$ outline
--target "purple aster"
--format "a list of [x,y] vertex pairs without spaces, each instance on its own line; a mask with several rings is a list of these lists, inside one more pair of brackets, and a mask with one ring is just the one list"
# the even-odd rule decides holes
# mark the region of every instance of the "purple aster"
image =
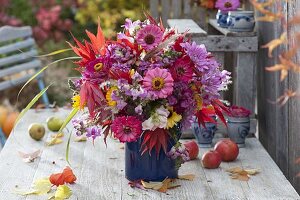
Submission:
[[131,49],[130,47],[123,45],[115,43],[108,45],[106,53],[106,57],[110,60],[111,60],[111,67],[114,69],[123,70],[121,71],[126,71],[126,72],[130,70],[133,63],[135,63],[136,52]]
[[86,137],[91,137],[93,140],[94,141],[97,137],[101,135],[101,131],[102,131],[101,127],[95,126],[96,125],[89,127],[86,129],[87,133],[86,132]]
[[79,136],[85,134],[86,132],[84,120],[80,118],[74,118],[72,121],[73,126],[76,131],[76,135]]
[[222,11],[228,12],[226,11],[232,11],[237,10],[238,7],[239,9],[240,4],[240,0],[217,0],[215,7]]
[[123,27],[127,30],[129,31],[130,35],[133,35],[135,31],[141,27],[141,21],[139,20],[132,22],[132,20],[127,18],[125,21],[125,24],[121,26]]
[[150,50],[157,46],[162,41],[163,37],[163,33],[161,29],[157,26],[152,24],[148,25],[147,25],[138,31],[136,37],[137,43],[142,46],[145,50]]

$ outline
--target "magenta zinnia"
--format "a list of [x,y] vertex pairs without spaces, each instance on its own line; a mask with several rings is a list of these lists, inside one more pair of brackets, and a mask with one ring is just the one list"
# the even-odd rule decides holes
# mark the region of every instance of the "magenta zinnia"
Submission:
[[147,72],[144,79],[143,80],[143,84],[144,88],[148,91],[149,94],[151,99],[165,98],[172,94],[173,90],[174,81],[171,75],[167,70],[168,69],[161,69],[157,67],[157,68],[152,69],[147,71]]
[[240,5],[240,0],[219,0],[216,2],[216,6],[214,6],[222,11],[233,11],[237,9]]
[[120,117],[116,117],[111,126],[111,129],[114,134],[114,137],[120,140],[120,142],[133,142],[137,140],[140,136],[142,132],[142,124],[140,120],[133,116],[124,116]]
[[193,73],[193,68],[191,67],[191,63],[189,58],[187,57],[186,57],[176,60],[174,64],[171,69],[171,73],[175,80],[178,80],[186,82],[190,82],[191,79],[192,81]]
[[137,38],[137,43],[142,46],[145,50],[150,50],[157,46],[162,40],[163,34],[163,33],[159,27],[154,25],[148,25],[138,31],[136,40]]

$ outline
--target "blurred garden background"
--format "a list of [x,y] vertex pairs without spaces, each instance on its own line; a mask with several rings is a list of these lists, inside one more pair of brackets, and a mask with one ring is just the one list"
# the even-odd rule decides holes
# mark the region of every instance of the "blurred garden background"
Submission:
[[[67,41],[72,41],[71,33],[76,37],[80,39],[85,39],[85,28],[95,33],[97,24],[98,16],[100,17],[101,25],[107,38],[114,38],[117,32],[122,30],[121,26],[124,22],[125,17],[135,19],[143,18],[143,12],[148,10],[149,4],[149,0],[44,0],[0,0],[0,27],[5,25],[16,26],[31,26],[33,30],[33,34],[38,46],[39,54],[41,55],[61,49],[69,48]],[[68,104],[72,95],[67,84],[68,77],[78,76],[71,61],[64,61],[50,67],[46,72],[45,81],[47,85],[55,80],[54,87],[49,88],[48,95],[50,102],[55,102],[59,106],[63,106]],[[31,83],[24,91],[17,106],[20,109],[24,108],[28,103],[39,91],[36,83]],[[22,85],[0,92],[0,105],[9,101],[13,106],[16,102],[16,96]],[[73,52],[65,52],[64,54],[53,57],[46,57],[41,59],[44,66],[60,58],[68,56],[73,56]]]

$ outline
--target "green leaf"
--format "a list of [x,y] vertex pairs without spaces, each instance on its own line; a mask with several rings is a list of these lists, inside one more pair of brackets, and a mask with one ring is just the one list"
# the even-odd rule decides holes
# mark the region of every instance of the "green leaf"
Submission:
[[70,162],[69,161],[69,154],[70,146],[71,134],[73,133],[70,133],[67,144],[66,153],[66,159],[67,163],[71,166]]
[[14,128],[15,126],[19,121],[26,113],[39,99],[48,89],[52,84],[49,85],[37,94],[29,103],[21,112],[17,118],[14,124]]
[[65,58],[54,61],[46,66],[44,67],[31,77],[22,87],[18,93],[17,98],[17,102],[18,102],[20,94],[25,87],[34,79],[40,74],[44,71],[51,65],[62,61],[67,60],[79,59],[81,57],[68,57],[66,58]]

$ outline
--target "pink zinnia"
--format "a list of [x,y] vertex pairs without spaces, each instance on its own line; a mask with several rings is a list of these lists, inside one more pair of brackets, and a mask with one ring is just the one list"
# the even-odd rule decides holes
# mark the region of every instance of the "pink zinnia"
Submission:
[[140,120],[133,116],[124,116],[120,117],[116,117],[111,126],[111,130],[113,131],[114,135],[114,137],[118,138],[120,141],[121,142],[132,142],[137,141],[137,140],[140,136],[142,132],[142,124]]
[[150,50],[157,46],[162,40],[163,36],[163,33],[161,29],[157,26],[151,24],[146,26],[137,32],[137,37],[136,35],[137,43],[140,45],[146,50]]
[[148,70],[143,80],[143,85],[145,89],[149,94],[152,99],[165,98],[172,94],[173,90],[174,81],[171,75],[167,70],[168,69],[161,69],[157,67],[157,68],[152,69]]
[[237,9],[240,5],[240,0],[217,0],[216,5],[215,7],[221,10],[222,11],[233,11]]
[[192,78],[193,74],[193,69],[192,69],[190,60],[188,57],[184,57],[175,61],[175,62],[171,68],[172,78],[173,76],[175,80],[180,80],[185,82],[189,82]]

